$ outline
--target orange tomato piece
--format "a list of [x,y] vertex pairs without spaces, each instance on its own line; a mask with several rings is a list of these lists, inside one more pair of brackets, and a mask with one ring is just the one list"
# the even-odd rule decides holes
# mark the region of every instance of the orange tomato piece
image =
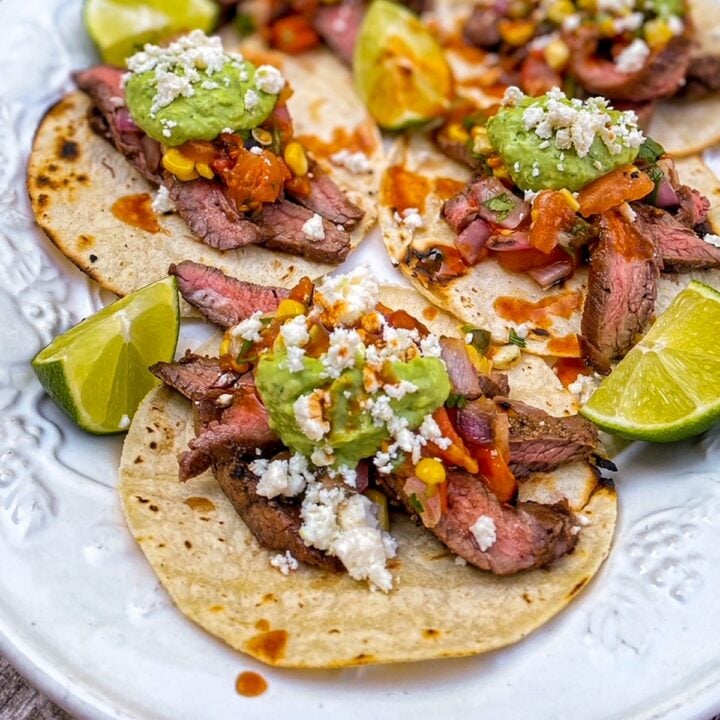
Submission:
[[477,462],[480,474],[485,478],[490,489],[500,502],[506,503],[511,501],[515,496],[518,488],[517,481],[501,454],[494,448],[485,447],[478,445],[473,445],[473,454]]
[[654,183],[648,175],[632,165],[628,165],[616,169],[597,179],[582,188],[578,194],[579,212],[586,217],[604,212],[623,203],[638,200],[649,194],[654,188]]
[[559,246],[557,246],[547,254],[537,249],[532,249],[493,253],[493,256],[503,268],[512,272],[523,272],[532,269],[545,267],[556,262],[563,260],[567,260],[569,256],[568,252]]
[[319,37],[308,19],[302,15],[289,15],[278,20],[270,27],[270,42],[273,47],[290,54],[298,54],[316,47],[319,43]]
[[432,415],[441,430],[443,437],[447,438],[451,440],[451,445],[446,449],[440,448],[432,442],[428,443],[432,455],[446,462],[450,465],[461,467],[473,474],[478,473],[478,463],[472,456],[461,437],[457,433],[451,421],[447,411],[444,407],[439,407]]
[[566,196],[561,192],[549,190],[542,190],[533,202],[532,213],[532,223],[528,238],[530,244],[535,248],[546,254],[550,253],[556,246],[559,233],[569,228],[575,217],[575,212],[569,205]]
[[222,168],[220,172],[228,188],[229,195],[236,203],[238,210],[243,211],[255,209],[264,203],[272,203],[278,199],[283,189],[285,181],[290,179],[291,174],[282,159],[268,150],[263,150],[259,156],[241,147],[237,150],[237,158],[233,168]]

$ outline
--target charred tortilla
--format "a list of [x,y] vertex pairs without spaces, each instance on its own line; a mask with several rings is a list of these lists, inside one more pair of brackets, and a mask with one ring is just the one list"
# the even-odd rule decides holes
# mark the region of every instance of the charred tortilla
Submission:
[[[389,157],[388,172],[381,186],[380,223],[384,241],[393,262],[423,295],[467,324],[489,330],[497,342],[506,343],[510,330],[525,322],[532,327],[526,340],[527,352],[547,356],[579,356],[580,352],[575,337],[579,332],[587,285],[587,268],[580,269],[559,288],[544,290],[526,274],[506,271],[493,259],[483,260],[460,277],[441,284],[429,278],[416,258],[434,246],[453,245],[456,234],[440,215],[442,205],[447,196],[446,187],[465,183],[470,177],[470,169],[444,157],[424,135],[414,135],[399,139]],[[674,274],[660,274],[655,313],[664,311],[674,296],[694,278],[720,289],[720,270],[701,270]],[[719,198],[720,182],[699,158],[687,158],[676,165],[682,180],[706,194],[714,208]],[[424,226],[415,230],[396,218],[395,208],[398,198],[394,186],[393,168],[401,167],[405,183],[422,189],[416,197],[405,195],[403,201],[419,204]],[[720,218],[716,208],[708,217],[715,233],[720,232]],[[518,303],[537,309],[517,311]]]
[[[404,516],[393,516],[391,531],[399,543],[399,556],[390,564],[396,580],[392,593],[373,592],[346,576],[302,566],[285,578],[268,563],[274,553],[261,548],[241,520],[209,471],[185,484],[178,482],[177,456],[194,433],[189,403],[165,388],[150,392],[135,416],[124,445],[120,471],[120,491],[128,524],[154,569],[182,613],[233,647],[269,664],[290,667],[337,667],[370,663],[407,661],[476,654],[504,646],[519,640],[555,615],[592,579],[609,551],[616,519],[616,496],[613,487],[598,482],[596,471],[587,463],[576,463],[549,474],[537,474],[521,485],[521,498],[554,502],[564,497],[591,522],[581,530],[576,550],[548,568],[503,578],[455,563],[454,556],[425,529],[414,525]],[[530,356],[510,373],[511,394],[559,416],[573,411],[573,402],[545,362]],[[382,299],[385,304],[410,311],[438,333],[457,333],[456,321],[423,301],[416,293],[405,289],[388,289]]]
[[[83,93],[77,92],[68,95],[47,113],[36,134],[28,169],[28,189],[37,223],[64,255],[103,287],[121,296],[163,276],[171,263],[187,259],[213,265],[238,278],[276,285],[292,286],[301,276],[317,277],[336,267],[253,245],[223,252],[203,244],[176,214],[155,217],[148,208],[155,191],[109,143],[92,131],[85,116],[91,104]],[[353,203],[366,213],[351,233],[352,248],[356,247],[376,219],[374,193],[382,163],[382,148],[377,128],[352,90],[350,73],[326,51],[317,51],[298,59],[275,55],[263,59],[278,64],[296,92],[288,103],[297,135],[314,152],[317,160]],[[146,195],[145,209],[141,214],[145,221],[159,223],[154,233],[113,215],[112,208],[119,199]],[[368,173],[354,174],[332,163],[329,156],[342,147],[358,145],[369,155],[371,169]]]

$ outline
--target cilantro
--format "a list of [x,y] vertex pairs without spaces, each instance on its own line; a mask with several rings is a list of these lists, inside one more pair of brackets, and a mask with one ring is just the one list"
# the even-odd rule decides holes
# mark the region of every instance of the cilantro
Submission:
[[422,504],[415,493],[410,495],[409,500],[410,504],[417,513],[421,514],[424,512],[424,508]]
[[659,158],[665,154],[665,151],[663,147],[652,139],[647,137],[640,147],[638,154],[638,159],[647,163],[655,163]]
[[236,357],[235,363],[242,364],[250,361],[249,351],[253,348],[254,342],[250,340],[244,340],[242,345]]
[[463,333],[473,335],[470,343],[480,354],[484,355],[491,344],[491,336],[490,332],[484,329],[478,328],[471,326],[465,325],[460,328]]
[[481,203],[492,212],[496,214],[498,221],[503,221],[514,208],[516,204],[513,197],[507,192],[489,199]]
[[479,110],[476,112],[467,116],[462,120],[462,124],[465,130],[469,132],[475,127],[479,126],[483,127],[486,126],[489,116],[486,112]]
[[510,328],[509,342],[522,348],[526,348],[526,341],[522,338],[516,333],[514,328]]
[[456,408],[461,409],[465,407],[468,401],[467,397],[461,393],[450,392],[445,404],[448,408]]
[[654,188],[647,197],[647,201],[651,204],[655,204],[657,200],[657,196],[660,185],[665,176],[662,170],[655,164],[651,165],[651,166],[644,168],[644,172],[650,177],[654,184]]
[[232,23],[236,31],[242,38],[250,35],[257,29],[254,18],[248,13],[238,13],[233,20]]

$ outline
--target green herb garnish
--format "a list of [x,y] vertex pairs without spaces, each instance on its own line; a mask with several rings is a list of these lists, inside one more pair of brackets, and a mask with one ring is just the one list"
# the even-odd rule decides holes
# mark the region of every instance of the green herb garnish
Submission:
[[410,504],[417,513],[421,514],[424,512],[424,508],[422,504],[415,493],[410,495],[409,500]]
[[473,346],[480,354],[485,355],[491,343],[491,333],[484,329],[466,325],[462,325],[461,331],[466,334],[470,334],[472,338],[469,344]]
[[492,212],[496,214],[499,221],[504,220],[514,208],[516,203],[509,193],[503,193],[500,195],[489,199],[481,203]]
[[526,347],[526,340],[520,337],[516,332],[514,328],[511,328],[509,335],[509,342],[519,347],[524,348]]
[[461,409],[465,407],[468,401],[467,397],[463,394],[457,393],[451,391],[445,403],[446,407],[452,408],[456,408]]
[[665,154],[664,148],[658,143],[651,138],[647,137],[640,147],[638,154],[638,159],[649,164],[654,163]]

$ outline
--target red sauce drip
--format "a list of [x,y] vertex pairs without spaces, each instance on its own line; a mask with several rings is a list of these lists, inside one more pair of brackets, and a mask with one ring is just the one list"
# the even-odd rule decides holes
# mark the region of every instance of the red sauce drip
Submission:
[[588,375],[593,372],[587,365],[583,358],[573,357],[562,357],[557,360],[553,367],[555,373],[563,386],[567,387],[571,383],[575,382],[579,375]]
[[268,683],[260,674],[250,671],[244,671],[239,674],[236,680],[236,691],[241,695],[245,697],[256,697],[262,695],[268,688]]
[[339,127],[334,129],[332,139],[328,141],[313,135],[299,135],[294,138],[317,157],[329,157],[335,153],[345,149],[351,152],[363,152],[370,155],[376,148],[376,138],[370,126],[362,123],[349,132],[346,128]]
[[436,191],[442,200],[447,200],[465,187],[465,183],[459,181],[451,178],[440,177],[435,179],[435,185]]
[[554,337],[549,340],[547,346],[549,352],[553,355],[576,358],[580,356],[580,349],[578,339],[576,334],[571,334],[561,337]]
[[159,232],[162,228],[152,207],[152,199],[150,195],[146,193],[130,195],[121,197],[113,204],[111,210],[114,216],[125,223],[154,234]]

